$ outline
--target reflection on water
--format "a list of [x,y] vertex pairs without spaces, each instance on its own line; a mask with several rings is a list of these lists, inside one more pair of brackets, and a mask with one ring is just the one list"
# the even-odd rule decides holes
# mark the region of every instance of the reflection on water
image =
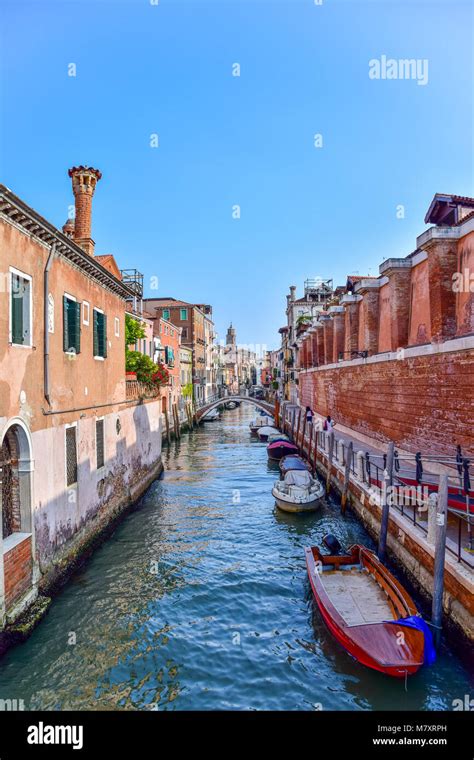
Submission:
[[27,642],[8,653],[0,663],[0,698],[23,699],[29,709],[321,709],[451,709],[453,700],[472,692],[466,667],[445,647],[436,665],[409,680],[407,694],[403,683],[370,671],[352,660],[329,634],[311,598],[305,570],[304,546],[319,542],[325,533],[333,532],[344,546],[358,540],[373,545],[368,535],[350,514],[341,519],[337,503],[328,499],[320,513],[297,516],[277,511],[270,490],[279,470],[267,461],[265,445],[249,440],[248,423],[254,412],[244,406],[225,413],[221,422],[209,423],[164,451],[165,477],[150,488],[137,511],[130,515],[54,602],[49,614]]

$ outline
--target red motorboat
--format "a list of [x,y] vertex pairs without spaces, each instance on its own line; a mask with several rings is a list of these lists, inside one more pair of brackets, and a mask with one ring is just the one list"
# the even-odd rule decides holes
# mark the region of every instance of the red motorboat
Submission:
[[267,449],[268,457],[273,460],[279,460],[288,455],[293,454],[297,454],[299,450],[297,446],[289,441],[285,440],[278,440],[278,439],[268,444]]
[[[425,645],[430,646],[429,655],[432,662],[432,644],[431,635],[423,619],[419,617],[414,603],[404,588],[370,550],[360,545],[352,545],[345,554],[323,554],[318,547],[305,548],[307,570],[314,596],[324,620],[330,631],[351,656],[364,665],[391,676],[402,677],[415,673],[425,663]],[[331,539],[340,548],[338,541],[331,536],[325,539]]]

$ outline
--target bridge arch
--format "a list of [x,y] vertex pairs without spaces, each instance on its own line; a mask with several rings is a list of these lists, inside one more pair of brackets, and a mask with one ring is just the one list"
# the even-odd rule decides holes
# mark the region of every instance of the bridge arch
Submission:
[[273,416],[275,412],[275,405],[266,401],[243,395],[235,395],[233,396],[227,396],[213,401],[199,408],[196,412],[196,418],[198,422],[210,411],[215,408],[231,401],[237,401],[242,403],[246,402],[252,404]]

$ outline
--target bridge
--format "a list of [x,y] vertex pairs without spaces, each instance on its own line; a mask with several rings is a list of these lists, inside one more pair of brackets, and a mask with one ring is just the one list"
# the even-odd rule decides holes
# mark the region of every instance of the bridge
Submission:
[[222,405],[224,405],[230,401],[234,401],[244,403],[249,403],[274,416],[275,412],[275,405],[272,403],[261,399],[257,399],[249,396],[237,394],[209,400],[203,405],[196,409],[195,415],[198,424],[206,414],[213,409]]

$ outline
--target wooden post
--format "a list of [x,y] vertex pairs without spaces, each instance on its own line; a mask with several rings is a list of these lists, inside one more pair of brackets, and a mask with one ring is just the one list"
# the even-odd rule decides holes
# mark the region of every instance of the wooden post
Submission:
[[175,402],[173,409],[174,413],[175,427],[175,436],[178,440],[180,437],[180,428],[179,415],[177,405]]
[[301,446],[300,441],[300,433],[301,413],[301,409],[299,409],[298,412],[298,419],[296,431],[296,439],[295,441],[296,445]]
[[389,517],[390,502],[392,498],[393,473],[394,453],[394,444],[391,440],[388,445],[386,460],[386,467],[384,473],[384,486],[382,494],[382,498],[383,502],[382,509],[380,533],[377,553],[379,560],[384,561],[386,552],[387,535],[388,531]]
[[446,540],[447,523],[448,487],[448,477],[446,473],[439,476],[439,483],[437,507],[435,548],[433,589],[432,608],[432,624],[435,629],[434,637],[436,645],[440,644],[443,612],[443,596]]
[[317,463],[318,441],[318,429],[314,429],[314,435],[313,466],[313,470],[316,475],[317,469]]
[[334,432],[332,429],[329,435],[329,448],[328,455],[327,472],[326,491],[328,494],[330,490],[331,480],[331,473],[333,457],[334,449]]
[[295,422],[296,416],[296,410],[293,410],[292,420],[291,429],[291,440],[294,441]]
[[165,409],[164,413],[165,417],[166,431],[166,435],[168,444],[170,444],[170,429],[168,413],[167,409]]
[[311,457],[313,445],[314,431],[314,424],[311,424],[309,439],[308,458],[308,459],[311,464]]
[[343,515],[345,514],[350,478],[350,472],[352,460],[353,448],[353,443],[354,442],[350,441],[346,450],[345,451],[345,468],[343,489],[341,499],[341,511]]
[[304,412],[303,419],[303,423],[302,434],[301,443],[302,453],[304,453],[305,440],[306,426],[306,415]]

